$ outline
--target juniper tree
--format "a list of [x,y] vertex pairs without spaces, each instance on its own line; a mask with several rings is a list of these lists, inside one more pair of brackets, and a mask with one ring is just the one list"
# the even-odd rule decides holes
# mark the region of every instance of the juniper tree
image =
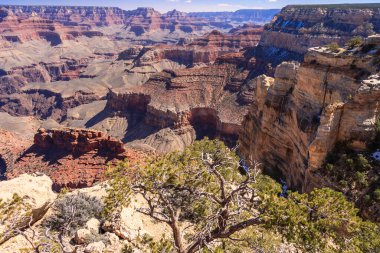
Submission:
[[173,153],[159,157],[154,157],[135,165],[124,162],[111,169],[109,173],[110,179],[108,193],[105,201],[107,214],[130,203],[131,197],[138,193],[145,199],[146,205],[137,210],[149,216],[158,222],[168,224],[172,231],[174,252],[183,253],[218,251],[229,251],[235,244],[239,248],[246,248],[257,251],[257,233],[279,236],[286,242],[295,242],[298,248],[310,252],[377,252],[380,243],[376,235],[380,230],[375,224],[364,222],[356,215],[357,211],[351,203],[347,202],[342,194],[328,189],[318,189],[309,194],[290,193],[288,198],[279,197],[281,186],[272,179],[259,173],[259,163],[250,162],[250,169],[243,173],[239,172],[239,157],[221,142],[216,140],[212,141],[208,139],[194,143],[182,153]]

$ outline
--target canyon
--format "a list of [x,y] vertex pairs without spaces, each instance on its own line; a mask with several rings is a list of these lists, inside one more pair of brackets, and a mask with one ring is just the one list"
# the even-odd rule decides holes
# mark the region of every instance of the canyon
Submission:
[[[279,11],[238,11],[234,13],[185,13],[175,10],[162,14],[151,8],[140,8],[131,11],[102,7],[2,6],[0,10],[0,109],[1,124],[0,175],[4,180],[14,178],[24,173],[44,173],[52,178],[54,189],[87,187],[104,180],[107,163],[115,164],[122,160],[138,161],[148,154],[157,155],[183,150],[195,141],[205,137],[222,139],[230,148],[236,148],[241,158],[247,162],[260,161],[265,171],[277,179],[284,179],[291,189],[307,192],[316,187],[330,184],[321,170],[329,153],[342,141],[350,141],[350,148],[359,151],[364,151],[375,134],[375,123],[379,116],[379,60],[380,6],[375,5],[356,5],[288,6]],[[351,49],[345,45],[355,36],[362,36],[362,42]],[[331,49],[330,43],[338,43],[338,52]],[[271,21],[264,26],[259,24]]]
[[[31,202],[33,214],[30,224],[51,215],[50,206],[58,202],[65,193],[76,195],[84,193],[97,197],[108,194],[109,173],[121,163],[133,169],[124,173],[133,175],[144,163],[174,152],[181,152],[199,139],[219,139],[236,153],[242,175],[252,168],[259,168],[282,185],[281,197],[288,198],[286,190],[310,193],[316,188],[327,187],[340,192],[357,207],[362,218],[380,223],[380,200],[376,193],[380,188],[380,164],[375,155],[380,149],[380,4],[347,4],[341,5],[289,5],[280,10],[239,10],[235,12],[184,13],[177,10],[161,13],[152,8],[125,10],[116,7],[28,6],[0,5],[0,189],[8,200],[14,192]],[[161,225],[139,212],[147,207],[141,196],[133,195],[130,206],[121,208],[117,217],[104,223],[94,219],[76,232],[72,239],[79,245],[95,226],[96,235],[105,234],[107,238],[80,248],[82,252],[104,252],[105,245],[114,252],[120,252],[124,243],[136,240],[160,240],[162,235],[170,234],[170,227]],[[0,252],[15,252],[28,244],[21,236],[3,238],[0,233]],[[287,242],[286,252],[299,252]],[[31,227],[38,228],[42,223],[38,222]]]

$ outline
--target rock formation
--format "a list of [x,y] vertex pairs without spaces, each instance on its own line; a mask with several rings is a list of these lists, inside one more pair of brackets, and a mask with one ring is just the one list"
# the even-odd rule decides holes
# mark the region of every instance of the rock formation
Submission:
[[274,15],[275,15],[281,10],[277,9],[248,9],[244,10],[238,10],[234,12],[222,12],[224,13],[216,12],[193,12],[189,13],[190,16],[195,17],[199,17],[208,19],[214,22],[227,22],[231,23],[236,22],[241,23],[250,23],[265,24],[271,21]]
[[[5,179],[5,174],[7,170],[12,170],[14,164],[18,157],[20,157],[23,151],[28,148],[32,144],[25,138],[21,138],[21,137],[4,130],[0,129],[0,180]],[[1,120],[6,120],[4,116]],[[24,131],[28,130],[25,127]]]
[[251,72],[251,77],[256,77],[262,74],[273,76],[275,67],[285,61],[297,61],[302,62],[305,54],[310,47],[324,46],[331,43],[338,43],[341,47],[350,39],[354,36],[366,37],[373,34],[380,32],[379,20],[380,4],[350,4],[346,5],[290,5],[285,7],[275,16],[270,24],[266,24],[258,46],[246,53],[255,58],[255,71]]
[[[218,136],[225,139],[231,143],[235,141],[240,130],[241,123],[242,119],[246,112],[247,107],[236,102],[237,98],[237,94],[224,90],[234,76],[239,76],[240,74],[235,65],[229,64],[222,64],[220,65],[212,65],[208,67],[186,69],[175,71],[167,71],[154,75],[146,82],[144,86],[133,88],[126,90],[112,90],[109,95],[107,109],[119,112],[133,112],[143,114],[143,121],[148,125],[157,129],[169,128],[176,131],[180,136],[190,130],[189,126],[194,127],[197,139],[206,136],[213,138]],[[162,101],[166,101],[163,105]],[[239,84],[242,85],[243,81]]]
[[244,123],[240,141],[241,152],[248,158],[256,159],[262,161],[269,172],[286,179],[288,184],[295,189],[311,190],[316,183],[313,179],[313,174],[324,162],[326,156],[332,149],[338,141],[350,141],[352,147],[359,150],[364,148],[374,135],[374,122],[378,118],[380,93],[378,71],[378,51],[380,46],[376,40],[377,36],[367,39],[367,44],[362,47],[351,50],[342,50],[338,53],[334,53],[325,48],[311,48],[305,57],[305,62],[300,64],[289,62],[282,63],[276,69],[274,82],[269,88],[267,92],[258,92],[259,96]]
[[24,173],[32,173],[41,172],[46,174],[53,179],[53,189],[58,190],[64,187],[75,188],[88,187],[96,182],[104,180],[108,162],[114,164],[122,160],[126,159],[132,162],[141,159],[142,154],[133,150],[124,148],[124,144],[120,141],[114,138],[110,137],[99,131],[83,129],[51,129],[53,130],[40,129],[34,138],[34,145],[22,153],[14,163],[12,167],[8,167],[6,174],[7,179],[15,178]]
[[100,32],[91,30],[91,27],[70,25],[65,26],[62,24],[54,21],[54,19],[45,19],[36,15],[31,13],[30,16],[22,16],[26,13],[22,15],[17,15],[17,9],[16,14],[9,9],[3,7],[0,11],[3,17],[0,21],[0,27],[1,39],[11,42],[24,42],[37,39],[44,39],[50,42],[52,46],[55,46],[61,44],[63,40],[73,39],[79,36],[86,36],[91,37],[104,35]]
[[56,129],[48,130],[41,128],[35,136],[34,140],[34,144],[38,147],[44,149],[49,149],[54,148],[58,149],[65,150],[75,153],[86,153],[95,150],[115,155],[123,153],[126,151],[122,142],[114,138],[105,136],[102,132],[98,131],[83,129],[66,129],[60,130]]
[[33,224],[44,216],[50,207],[50,206],[56,198],[56,194],[52,190],[52,182],[50,178],[45,175],[35,176],[24,174],[17,178],[7,181],[2,181],[0,184],[0,191],[1,201],[11,201],[15,193],[21,199],[24,205],[17,210],[18,213],[17,220],[13,220],[14,224],[4,223],[0,224],[0,243],[1,243],[13,236],[9,231],[9,226],[17,226],[14,228],[23,228],[29,224]]
[[84,26],[87,25],[97,25],[95,26],[107,25],[124,24],[124,12],[122,9],[113,7],[69,6],[26,6],[8,5],[4,5],[0,7],[2,7],[13,12],[17,17],[24,18],[34,15],[44,19],[55,21],[67,25],[77,26],[80,25]]
[[349,5],[290,5],[282,9],[280,13],[276,15],[272,22],[265,27],[260,44],[263,47],[287,51],[292,53],[303,54],[307,52],[310,47],[322,46],[334,42],[336,42],[343,46],[345,42],[354,36],[360,36],[365,37],[380,32],[379,20],[380,12],[380,4],[351,4]]

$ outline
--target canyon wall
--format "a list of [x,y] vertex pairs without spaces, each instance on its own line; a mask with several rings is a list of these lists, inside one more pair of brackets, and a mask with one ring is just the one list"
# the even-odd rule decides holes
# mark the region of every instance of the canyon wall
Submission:
[[26,18],[32,15],[38,16],[42,18],[59,22],[66,25],[76,25],[80,24],[95,25],[99,26],[101,25],[124,24],[124,12],[122,9],[114,7],[105,7],[83,6],[45,6],[19,5],[1,5],[0,7],[4,8],[13,12],[17,16],[21,18]]
[[257,47],[251,49],[246,53],[255,58],[256,64],[256,68],[251,74],[252,78],[262,74],[273,76],[275,67],[285,61],[297,61],[302,62],[305,54],[312,47],[324,46],[333,43],[338,43],[341,47],[354,36],[366,37],[380,32],[380,4],[354,4],[340,5],[290,5],[283,8],[273,19],[270,23],[265,25],[260,41]]
[[379,68],[379,35],[367,39],[367,44],[360,48],[352,50],[342,50],[338,53],[334,53],[325,48],[312,48],[307,52],[304,63],[285,62],[276,67],[274,84],[265,86],[264,92],[259,90],[259,81],[255,87],[256,100],[250,112],[246,117],[240,137],[240,151],[248,159],[253,159],[262,161],[269,173],[285,179],[292,188],[306,191],[311,189],[318,183],[312,179],[314,172],[322,166],[327,155],[339,141],[349,141],[354,149],[363,150],[374,135],[374,128],[375,120],[379,117],[380,83],[378,74]]
[[280,13],[276,15],[272,22],[266,26],[259,45],[263,47],[281,49],[299,54],[305,54],[309,48],[326,45],[335,41],[342,46],[345,42],[354,36],[360,36],[365,37],[380,32],[380,4],[354,4],[350,5],[290,5],[282,9]]
[[259,24],[264,24],[270,22],[274,16],[281,10],[277,9],[269,9],[265,10],[257,9],[244,9],[242,10],[238,10],[234,12],[193,12],[189,13],[190,16],[197,17],[205,18],[209,19],[213,21],[217,21],[222,22],[220,21],[239,22],[251,22]]

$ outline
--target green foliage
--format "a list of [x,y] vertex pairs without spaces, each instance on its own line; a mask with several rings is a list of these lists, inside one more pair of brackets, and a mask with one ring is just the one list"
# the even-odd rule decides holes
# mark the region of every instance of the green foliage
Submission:
[[358,47],[362,45],[363,43],[363,39],[361,37],[357,36],[354,37],[347,42],[346,45],[349,49],[353,49]]
[[53,214],[44,222],[44,226],[56,231],[62,232],[67,235],[71,235],[79,228],[84,226],[87,221],[94,217],[98,218],[100,214],[103,210],[103,204],[100,200],[96,198],[83,193],[78,193],[80,194],[67,195],[62,198],[57,200],[53,207]]
[[[105,208],[111,212],[119,209],[121,203],[126,205],[130,203],[133,194],[140,194],[144,197],[149,208],[139,211],[150,216],[160,222],[169,224],[174,231],[172,240],[163,239],[159,242],[155,242],[150,238],[144,238],[140,241],[154,252],[194,252],[191,246],[196,245],[198,252],[278,252],[282,242],[294,243],[296,247],[306,252],[379,252],[380,242],[376,235],[380,232],[378,226],[369,222],[365,222],[356,215],[358,211],[352,203],[347,201],[343,194],[329,189],[317,189],[309,194],[304,194],[289,192],[289,198],[278,197],[282,187],[272,179],[259,173],[253,163],[247,176],[239,173],[239,158],[221,142],[206,139],[195,143],[182,153],[173,153],[159,157],[153,157],[137,165],[132,166],[125,162],[110,171],[110,187],[104,202],[111,206]],[[370,168],[368,160],[363,156],[346,156],[343,163],[353,169],[358,165],[363,173]],[[182,245],[178,238],[178,234],[182,234],[189,248],[179,250]],[[332,163],[329,170],[334,173],[338,168]],[[184,230],[185,224],[192,229]],[[112,200],[116,200],[118,204],[114,204]],[[198,238],[205,238],[201,242]],[[340,162],[340,157],[335,159]],[[125,252],[130,252],[128,247]]]
[[[288,241],[293,242],[300,246],[305,252],[375,252],[380,249],[379,241],[375,236],[376,233],[380,232],[379,227],[372,223],[363,222],[357,215],[358,210],[355,208],[353,203],[347,201],[342,193],[336,192],[330,189],[317,189],[308,194],[291,193],[289,197],[290,201],[285,199],[278,199],[274,205],[270,205],[266,210],[267,222],[273,229],[277,229]],[[367,243],[363,243],[363,231],[368,232],[366,241]],[[353,243],[347,244],[348,239]],[[372,230],[366,230],[370,227]]]
[[13,194],[12,198],[8,200],[4,200],[0,198],[0,224],[4,226],[0,234],[0,242],[1,242],[17,234],[16,230],[21,227],[25,226],[29,221],[32,214],[31,210],[31,206],[25,202],[23,198],[22,198],[17,194]]
[[[380,169],[380,164],[371,157],[373,151],[369,149],[361,153],[359,153],[351,149],[347,143],[339,142],[326,158],[326,165],[319,172],[330,181],[336,185],[341,192],[345,193],[348,199],[356,203],[357,207],[359,207],[361,214],[365,214],[365,217],[378,222],[380,221],[378,215],[375,210],[378,210],[377,203],[367,199],[376,197],[373,192],[380,184],[380,179],[377,171]],[[376,123],[375,128],[380,131],[380,124]]]
[[5,201],[2,199],[0,199],[0,223],[3,224],[8,220],[14,216],[14,215],[20,211],[20,207],[21,209],[24,205],[22,198],[17,194],[12,195],[12,199]]
[[380,188],[379,188],[375,190],[373,194],[374,198],[376,201],[380,201]]
[[380,118],[378,118],[375,123],[375,127],[374,125],[375,131],[375,136],[370,146],[370,148],[373,152],[374,151],[378,149],[380,149]]
[[335,42],[330,44],[329,43],[326,47],[328,48],[328,50],[334,53],[339,53],[340,51],[340,46],[336,43]]
[[165,252],[167,253],[172,252],[176,252],[174,251],[173,242],[170,240],[169,240],[164,237],[163,237],[157,242],[153,240],[153,238],[145,234],[139,239],[141,240],[140,243],[148,248],[149,248],[151,253],[158,253]]

